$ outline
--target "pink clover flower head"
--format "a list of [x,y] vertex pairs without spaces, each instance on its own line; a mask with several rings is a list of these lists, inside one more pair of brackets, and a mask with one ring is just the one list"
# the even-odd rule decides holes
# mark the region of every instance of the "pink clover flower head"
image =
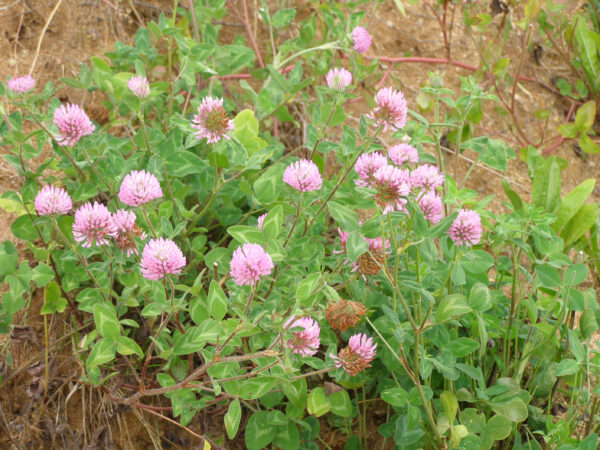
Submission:
[[358,26],[353,29],[352,34],[353,48],[356,52],[360,54],[364,54],[369,48],[371,44],[371,37],[366,29],[360,26]]
[[67,103],[66,105],[62,105],[54,111],[53,122],[57,127],[60,133],[55,138],[59,145],[72,147],[76,143],[84,136],[91,134],[95,128],[83,109],[78,105]]
[[390,87],[379,89],[375,97],[376,107],[369,113],[368,117],[376,122],[376,126],[382,126],[384,132],[390,126],[398,129],[402,128],[406,124],[407,116],[407,103],[402,92]]
[[87,247],[105,245],[109,244],[107,238],[112,237],[114,234],[112,225],[111,214],[107,208],[103,204],[87,202],[83,205],[75,212],[74,221],[72,228],[73,237],[76,242],[81,242],[81,247]]
[[432,190],[444,183],[444,175],[440,173],[438,167],[433,165],[426,164],[418,167],[410,173],[410,182],[413,188],[427,190]]
[[305,159],[301,159],[290,164],[285,170],[283,174],[283,181],[300,192],[308,192],[320,189],[322,186],[322,178],[316,165],[311,161]]
[[257,218],[257,222],[258,228],[262,230],[263,223],[265,218],[266,218],[267,214],[268,213],[264,213]]
[[56,187],[52,185],[46,185],[36,195],[34,202],[34,207],[38,215],[66,214],[72,209],[72,201],[65,189]]
[[262,276],[269,275],[274,266],[271,258],[259,244],[246,243],[236,249],[233,253],[230,265],[230,273],[234,281],[238,286],[249,285],[255,285]]
[[[316,354],[320,345],[320,340],[319,336],[320,332],[320,328],[316,321],[310,317],[303,317],[297,319],[293,316],[287,320],[284,326],[285,330],[291,330],[292,338],[287,341],[286,346],[291,349],[291,351],[305,357],[308,356],[312,356]],[[299,331],[294,331],[293,328],[303,328]]]
[[363,236],[363,240],[368,244],[368,248],[371,253],[381,255],[385,246],[385,248],[389,247],[389,240],[383,241],[381,237],[373,238],[367,238]]
[[443,216],[442,211],[442,200],[434,191],[429,191],[422,196],[418,202],[419,207],[426,220],[433,224],[435,224],[439,222]]
[[35,80],[32,76],[28,75],[23,75],[25,76],[11,78],[7,84],[9,90],[16,94],[23,94],[34,88]]
[[404,211],[404,206],[407,202],[406,198],[410,192],[410,175],[408,171],[399,169],[391,165],[388,165],[378,168],[373,177],[374,181],[373,186],[376,191],[374,198],[376,202],[382,209],[382,213],[386,214],[393,211]]
[[156,177],[152,174],[143,170],[139,171],[134,170],[125,176],[121,184],[118,196],[122,203],[134,207],[144,204],[154,199],[162,197],[162,191],[159,183]]
[[333,68],[329,70],[326,76],[327,85],[331,88],[336,90],[340,92],[344,91],[352,82],[352,77],[351,73],[347,70],[343,68]]
[[482,231],[481,219],[477,211],[461,209],[448,230],[448,234],[451,240],[457,245],[472,246],[480,242]]
[[372,152],[370,153],[361,155],[356,162],[354,168],[355,172],[358,174],[359,178],[355,180],[355,184],[361,187],[372,187],[374,180],[373,176],[378,169],[387,165],[387,158],[378,152]]
[[194,135],[197,139],[201,139],[205,138],[209,144],[217,142],[223,138],[229,141],[230,137],[226,133],[234,129],[234,123],[228,116],[223,107],[223,98],[215,98],[208,96],[203,99],[198,109],[198,113],[194,115],[191,127],[197,130]]
[[409,164],[418,162],[418,152],[416,148],[408,144],[399,144],[391,147],[388,151],[388,155],[394,164],[400,166],[405,163]]
[[181,270],[186,264],[186,259],[181,251],[172,240],[161,238],[156,239],[151,239],[145,246],[143,250],[140,265],[140,269],[143,277],[149,280],[157,280],[169,274],[179,274]]
[[130,78],[128,82],[128,87],[131,92],[137,97],[141,99],[149,96],[150,92],[150,87],[147,78],[142,76],[135,76]]
[[112,214],[111,223],[112,231],[116,246],[129,257],[134,253],[138,253],[135,247],[134,235],[144,240],[146,238],[146,234],[135,224],[136,216],[134,212],[119,209]]
[[337,356],[333,355],[329,355],[334,359],[335,366],[342,369],[352,376],[370,367],[370,362],[375,358],[377,344],[374,344],[372,338],[367,336],[366,334],[354,334],[349,340],[348,346],[340,351]]

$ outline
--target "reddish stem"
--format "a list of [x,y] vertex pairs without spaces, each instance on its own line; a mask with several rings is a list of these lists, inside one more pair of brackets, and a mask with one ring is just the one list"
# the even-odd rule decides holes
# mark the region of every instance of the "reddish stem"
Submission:
[[260,53],[251,28],[249,18],[247,4],[247,0],[243,0],[244,18],[244,24],[256,56],[259,63],[260,67],[264,68],[265,66],[262,57]]
[[380,80],[375,86],[375,89],[379,90],[387,78],[394,66],[393,62],[392,64],[389,65],[389,66]]
[[[565,141],[565,137],[561,135],[560,135],[555,143],[544,149],[539,153],[543,154],[547,154],[550,153],[554,151]],[[572,102],[566,118],[566,122],[568,123],[574,111],[575,105],[574,101]]]

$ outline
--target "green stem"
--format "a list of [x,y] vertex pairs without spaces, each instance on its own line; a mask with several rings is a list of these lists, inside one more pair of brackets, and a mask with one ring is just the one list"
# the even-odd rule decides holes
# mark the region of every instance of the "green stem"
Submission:
[[[426,399],[423,392],[418,371],[419,363],[418,340],[415,338],[415,344],[416,348],[414,364],[415,369],[412,370],[408,368],[408,374],[417,390],[430,427],[438,443],[440,449],[445,447],[436,425],[430,403]],[[366,315],[364,320],[368,323],[392,354],[400,363],[405,368],[406,361],[399,357],[395,351]]]
[[[453,166],[453,177],[456,181],[457,175],[458,163],[463,130],[466,118],[472,106],[470,100],[469,103],[462,118],[460,125],[457,131],[457,140],[455,158]],[[463,184],[466,180],[470,170],[466,174]]]
[[252,301],[254,297],[255,293],[255,285],[254,283],[251,287],[251,291],[244,309],[243,314],[246,315]]
[[453,257],[449,269],[443,282],[439,289],[436,293],[436,297],[442,294],[446,286],[450,279],[451,273],[453,269],[456,259],[458,246],[454,245]]
[[[173,88],[172,75],[172,70],[173,66],[172,61],[172,46],[173,40],[170,36],[168,39],[168,80],[170,84],[169,90],[168,107],[168,115],[170,119],[172,112]],[[178,0],[174,0],[173,4],[172,21],[172,26],[175,27],[175,23],[177,12]]]
[[334,41],[332,42],[326,43],[318,46],[302,50],[287,58],[278,64],[274,64],[275,68],[279,69],[285,66],[289,62],[301,55],[314,51],[336,49],[341,49],[338,45],[340,41]]
[[312,160],[314,154],[320,141],[321,141],[324,130],[326,129],[330,122],[333,115],[334,114],[337,102],[337,97],[335,97],[330,111],[328,116],[323,126],[319,131],[317,139],[316,139],[308,159]]
[[293,223],[291,227],[283,245],[283,248],[285,248],[290,239],[295,228],[300,214],[302,201],[304,193],[305,192],[301,192],[301,193],[297,206],[296,212]]
[[138,115],[140,122],[141,127],[144,140],[146,147],[148,157],[149,161],[152,155],[150,146],[149,142],[145,128],[145,122],[143,113],[140,109],[140,111]]
[[99,290],[104,300],[108,301],[107,297],[104,293],[99,283],[96,278],[91,272],[88,267],[88,263],[84,256],[80,254],[77,247],[71,243],[68,239],[63,233],[57,223],[56,218],[52,217],[51,221],[58,234],[65,245],[70,248],[72,252],[76,255],[82,266],[92,281]]
[[156,233],[152,225],[148,215],[146,211],[144,206],[142,204],[142,207],[140,208],[145,221],[148,226],[151,233],[154,239],[158,238]]
[[86,150],[82,147],[82,152],[86,161],[94,173],[102,182],[110,195],[110,198],[113,202],[116,209],[118,209],[118,204],[115,197],[114,193],[114,189],[110,186],[104,177],[100,174],[96,168],[95,164],[93,164]]

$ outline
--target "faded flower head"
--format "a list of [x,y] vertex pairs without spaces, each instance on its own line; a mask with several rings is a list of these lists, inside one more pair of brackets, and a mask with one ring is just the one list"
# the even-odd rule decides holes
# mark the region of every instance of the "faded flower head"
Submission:
[[197,130],[193,135],[198,139],[206,138],[208,144],[215,143],[223,138],[229,141],[229,137],[226,133],[234,129],[234,123],[228,116],[223,107],[223,98],[215,98],[208,96],[203,99],[198,109],[198,113],[194,115],[191,127]]
[[283,174],[283,181],[297,190],[303,192],[308,192],[320,189],[322,185],[322,178],[316,165],[311,161],[305,159],[301,159],[290,164],[285,170]]
[[60,133],[55,138],[59,145],[72,147],[76,142],[84,136],[91,134],[95,128],[83,109],[78,105],[67,103],[66,105],[62,105],[54,111],[53,122],[57,127]]
[[353,48],[356,52],[360,54],[364,54],[369,48],[371,44],[371,38],[367,30],[362,27],[358,26],[353,29],[352,34]]
[[128,82],[128,87],[133,94],[140,99],[148,97],[150,93],[150,87],[148,81],[146,77],[140,76],[135,76],[130,78]]
[[384,255],[385,250],[389,245],[389,241],[382,242],[382,237],[371,239],[363,237],[363,239],[368,245],[368,251],[361,254],[353,265],[353,272],[357,270],[363,274],[363,278],[366,280],[365,275],[375,275],[379,272],[380,268],[383,264],[385,253]]
[[73,237],[76,242],[81,242],[82,247],[87,247],[105,245],[109,244],[107,238],[113,236],[113,232],[111,220],[111,214],[105,206],[96,202],[92,203],[88,202],[83,205],[75,212],[74,221],[72,228]]
[[383,130],[387,130],[388,125],[398,129],[402,128],[406,124],[407,116],[407,103],[402,92],[389,87],[378,90],[375,99],[376,107],[370,112],[368,117],[375,121],[377,126],[382,126]]
[[34,207],[38,215],[65,214],[71,210],[72,206],[72,201],[65,189],[56,187],[52,185],[46,185],[36,195],[34,202]]
[[145,233],[135,224],[136,216],[134,212],[119,209],[112,214],[111,220],[112,232],[115,244],[123,252],[128,256],[134,253],[137,254],[135,246],[134,235],[144,240],[146,237]]
[[477,211],[461,209],[448,230],[448,234],[451,240],[457,245],[471,246],[479,243],[482,232],[482,228],[481,219]]
[[143,170],[139,171],[134,170],[125,176],[121,184],[118,196],[122,203],[133,207],[141,205],[162,196],[162,191],[159,183],[157,179],[154,175]]
[[351,73],[347,70],[343,68],[333,68],[328,71],[326,76],[326,80],[329,87],[336,90],[340,92],[344,91],[352,82],[352,77]]
[[366,307],[360,303],[355,301],[348,301],[341,299],[338,301],[333,300],[329,302],[325,311],[325,317],[332,329],[342,331],[355,326],[366,313]]
[[32,89],[35,84],[35,80],[32,76],[28,75],[24,75],[24,76],[12,78],[8,81],[7,85],[9,90],[16,94],[23,94]]
[[[320,332],[320,328],[316,321],[310,317],[303,317],[297,319],[293,316],[287,320],[284,326],[285,330],[290,330],[293,337],[286,342],[286,346],[291,349],[291,351],[305,357],[308,356],[312,356],[316,354],[320,345],[320,340],[319,336]],[[292,330],[295,328],[302,328],[302,330],[296,331]]]
[[267,213],[265,213],[261,215],[257,218],[257,224],[259,229],[262,229],[263,224],[265,217],[266,219]]
[[410,175],[408,171],[399,169],[391,165],[388,165],[378,168],[373,177],[374,179],[373,186],[376,191],[374,198],[376,202],[382,209],[382,213],[385,214],[394,211],[403,211],[407,201],[405,197],[409,196],[410,190]]
[[271,258],[260,245],[251,243],[246,243],[236,249],[233,253],[230,265],[230,273],[234,281],[238,286],[249,285],[255,285],[262,276],[269,275],[274,266]]
[[442,211],[442,200],[434,191],[429,191],[422,196],[418,201],[418,205],[423,215],[430,223],[435,224],[439,222],[443,216]]
[[186,264],[186,259],[181,251],[172,240],[161,238],[156,239],[151,239],[145,246],[143,250],[140,265],[140,269],[143,277],[149,280],[157,280],[169,274],[179,274],[181,270]]
[[412,146],[408,144],[399,144],[391,147],[388,151],[388,155],[394,164],[398,165],[414,163],[418,163],[418,153],[417,149]]
[[370,153],[361,155],[357,160],[354,167],[355,172],[358,174],[359,178],[355,180],[355,184],[361,187],[372,187],[374,180],[374,174],[379,168],[387,165],[387,158],[378,152],[372,152]]
[[353,376],[369,367],[371,362],[375,356],[377,344],[374,344],[371,337],[369,337],[365,334],[354,334],[349,340],[348,346],[340,351],[337,356],[333,355],[329,355],[334,359],[336,367],[344,369],[349,375]]
[[426,190],[432,190],[444,183],[444,175],[440,173],[438,167],[433,165],[426,164],[418,167],[410,173],[410,182],[413,188],[416,188]]

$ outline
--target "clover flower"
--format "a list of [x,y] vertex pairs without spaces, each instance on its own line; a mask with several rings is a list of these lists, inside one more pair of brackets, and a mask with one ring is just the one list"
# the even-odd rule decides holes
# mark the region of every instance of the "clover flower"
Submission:
[[353,48],[356,52],[360,54],[364,54],[369,48],[371,44],[371,38],[367,30],[362,27],[358,26],[353,29],[352,34]]
[[290,164],[285,170],[283,174],[283,181],[300,192],[308,192],[320,189],[322,185],[322,178],[316,165],[312,161],[301,159]]
[[274,266],[271,258],[259,244],[247,243],[236,249],[233,253],[230,265],[230,273],[234,281],[238,286],[249,285],[255,285],[262,276],[269,275]]
[[172,240],[161,238],[156,239],[151,239],[145,246],[143,250],[140,265],[140,269],[143,277],[149,280],[155,281],[169,274],[179,274],[181,270],[186,264],[186,259],[181,251]]
[[141,99],[149,96],[150,92],[150,87],[147,78],[142,76],[135,76],[130,78],[128,82],[128,87],[131,92],[137,97]]
[[134,236],[144,239],[146,238],[146,234],[135,224],[136,216],[134,212],[119,209],[112,214],[111,219],[112,234],[117,247],[128,256],[134,253],[137,254],[135,246]]
[[266,219],[267,213],[265,213],[261,215],[257,218],[257,225],[259,229],[262,229],[263,224],[265,217]]
[[418,167],[411,172],[410,177],[410,182],[413,188],[428,190],[432,190],[444,183],[444,175],[440,173],[438,167],[433,165],[426,164]]
[[469,246],[476,245],[480,240],[482,231],[481,219],[477,211],[461,209],[448,230],[448,234],[451,240],[457,245]]
[[442,211],[442,200],[435,192],[431,191],[426,193],[419,199],[418,204],[419,208],[424,216],[430,223],[435,224],[439,222],[443,216]]
[[375,356],[377,344],[374,344],[371,337],[367,337],[367,334],[355,334],[349,339],[348,346],[340,351],[337,356],[330,354],[330,355],[334,360],[336,367],[341,368],[347,373],[352,376],[370,367],[370,363]]
[[407,201],[406,197],[410,194],[410,175],[407,170],[402,170],[390,165],[386,165],[377,169],[373,176],[373,186],[376,191],[374,198],[375,202],[382,208],[382,213],[385,214],[394,211],[403,211]]
[[7,84],[9,90],[16,94],[23,94],[32,89],[35,84],[35,80],[32,76],[28,75],[23,75],[25,76],[11,78]]
[[230,140],[226,133],[234,129],[234,123],[228,116],[223,107],[223,98],[215,98],[208,96],[203,99],[198,109],[198,113],[194,115],[191,127],[197,130],[193,135],[198,139],[206,138],[208,144],[215,143],[222,139]]
[[87,247],[105,245],[109,244],[107,238],[112,237],[114,233],[113,232],[111,220],[111,214],[107,208],[103,204],[87,202],[83,205],[75,212],[72,230],[73,237],[76,242],[81,242],[82,247]]
[[361,155],[357,160],[354,167],[355,172],[358,174],[359,178],[355,180],[355,184],[361,187],[372,187],[374,180],[374,173],[380,168],[387,165],[387,158],[378,152],[372,152],[370,153]]
[[91,134],[95,128],[83,109],[78,105],[67,103],[66,105],[62,105],[54,111],[53,122],[57,127],[60,133],[55,138],[59,145],[72,147],[76,143],[84,136]]
[[399,165],[399,166],[405,163],[418,163],[418,153],[417,149],[412,146],[408,144],[399,144],[391,147],[388,151],[388,155],[394,164]]
[[143,170],[139,171],[134,170],[125,176],[121,184],[118,196],[122,203],[133,207],[141,205],[162,196],[162,191],[159,183],[156,177],[152,174]]
[[341,299],[337,301],[331,301],[329,302],[325,311],[325,318],[333,330],[345,331],[349,328],[354,327],[366,313],[366,307],[360,303],[355,301],[348,301]]
[[[284,326],[285,330],[292,330],[291,333],[294,336],[286,342],[286,346],[291,349],[292,352],[299,354],[304,357],[308,356],[312,356],[316,354],[320,345],[320,340],[319,336],[320,332],[320,328],[316,321],[310,317],[303,317],[297,319],[293,316],[287,320]],[[303,328],[299,331],[294,331],[293,328]]]
[[376,107],[369,113],[368,117],[376,122],[376,126],[381,126],[384,131],[390,126],[398,129],[402,128],[406,124],[407,116],[407,103],[402,92],[389,87],[378,90],[375,99]]
[[352,77],[351,73],[347,70],[343,68],[333,68],[328,71],[326,76],[326,80],[329,87],[336,90],[340,92],[344,91],[352,82]]
[[72,201],[65,189],[56,187],[52,185],[46,185],[36,195],[34,202],[34,207],[38,215],[66,214],[72,209]]

